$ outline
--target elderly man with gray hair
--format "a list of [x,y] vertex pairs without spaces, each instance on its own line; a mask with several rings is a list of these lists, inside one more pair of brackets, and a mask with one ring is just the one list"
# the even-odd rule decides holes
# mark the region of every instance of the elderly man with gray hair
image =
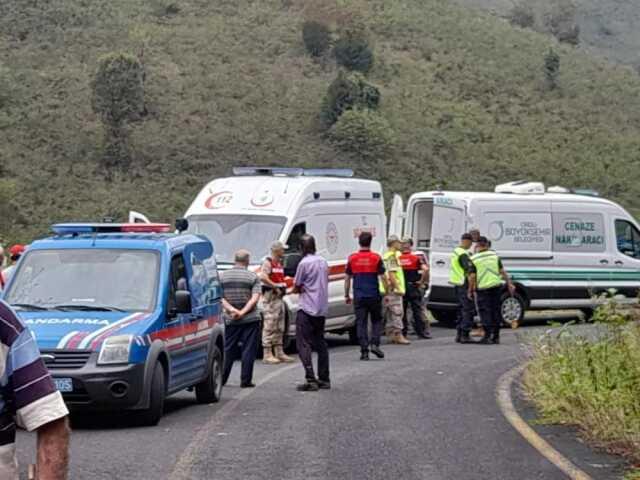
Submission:
[[278,364],[282,362],[294,362],[293,358],[286,355],[283,349],[283,341],[285,325],[285,307],[283,298],[286,293],[286,287],[283,262],[285,251],[285,244],[280,241],[274,241],[271,246],[271,255],[264,259],[259,277],[262,282],[263,303],[262,305],[263,315],[262,343],[264,350],[263,362],[267,364]]
[[261,292],[261,284],[256,274],[247,270],[250,262],[250,253],[245,250],[238,250],[235,255],[235,263],[233,268],[222,273],[221,279],[224,295],[222,301],[224,311],[223,316],[225,323],[225,346],[223,384],[227,383],[234,361],[238,358],[242,359],[240,388],[251,388],[255,386],[252,380],[254,363],[257,355],[258,341],[260,330],[260,317],[257,307]]

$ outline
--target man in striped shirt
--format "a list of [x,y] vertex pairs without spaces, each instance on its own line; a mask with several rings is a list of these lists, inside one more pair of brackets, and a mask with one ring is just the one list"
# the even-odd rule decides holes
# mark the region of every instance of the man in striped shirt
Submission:
[[0,301],[0,479],[18,480],[18,471],[15,452],[16,423],[29,431],[37,431],[37,478],[41,480],[62,480],[67,479],[69,439],[69,430],[67,421],[68,411],[48,371],[40,357],[40,353],[32,335],[6,303]]

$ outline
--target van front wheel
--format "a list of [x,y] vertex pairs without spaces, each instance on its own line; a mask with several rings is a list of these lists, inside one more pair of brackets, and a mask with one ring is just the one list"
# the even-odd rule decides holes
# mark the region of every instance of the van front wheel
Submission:
[[524,318],[526,308],[524,299],[517,291],[513,296],[508,293],[502,295],[500,309],[503,323],[510,327],[514,323],[521,324]]

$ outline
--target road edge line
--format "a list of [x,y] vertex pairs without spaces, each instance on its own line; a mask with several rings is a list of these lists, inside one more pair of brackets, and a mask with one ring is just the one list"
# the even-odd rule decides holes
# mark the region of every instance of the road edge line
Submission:
[[257,388],[284,373],[295,368],[299,368],[301,364],[297,363],[275,369],[256,382],[256,388],[246,389],[242,390],[235,398],[231,399],[209,418],[196,433],[189,442],[186,448],[182,451],[167,478],[173,480],[191,479],[191,470],[193,466],[193,460],[195,452],[202,441],[207,438],[211,428],[220,422],[240,404],[244,400],[255,392]]
[[512,397],[512,387],[516,379],[520,376],[527,366],[527,362],[508,371],[499,378],[496,390],[496,399],[502,414],[516,431],[533,447],[544,457],[572,480],[594,480],[590,476],[579,468],[554,448],[536,432],[528,424],[518,413],[514,405]]

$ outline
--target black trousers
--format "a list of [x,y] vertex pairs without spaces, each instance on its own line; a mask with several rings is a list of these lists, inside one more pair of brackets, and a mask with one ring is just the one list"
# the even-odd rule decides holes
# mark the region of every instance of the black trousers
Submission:
[[455,286],[455,292],[458,304],[456,328],[459,332],[469,333],[473,327],[473,317],[475,309],[474,303],[468,296],[468,289],[464,286]]
[[260,331],[260,322],[252,322],[252,323],[237,325],[230,324],[225,327],[225,348],[223,376],[223,384],[226,384],[229,377],[235,360],[241,357],[241,383],[246,384],[251,383],[253,374],[254,363],[257,356],[258,343],[258,339]]
[[477,294],[478,308],[481,322],[485,331],[485,337],[499,338],[499,334],[502,320],[501,312],[500,308],[501,304],[502,289],[499,287],[483,290],[477,290]]
[[421,289],[409,284],[406,293],[403,298],[404,309],[403,322],[403,328],[402,332],[405,337],[407,336],[409,324],[408,317],[408,311],[411,309],[413,319],[414,329],[417,336],[425,336],[425,326],[423,306],[423,293]]
[[330,380],[328,347],[324,338],[325,322],[325,317],[312,316],[299,309],[296,319],[296,345],[300,359],[305,371],[305,377],[308,382],[317,382],[314,372],[312,358],[312,350],[316,350],[318,357],[318,379],[321,381],[329,382]]
[[[368,350],[370,345],[379,346],[383,324],[382,315],[382,301],[380,297],[375,298],[363,298],[354,300],[354,307],[358,340],[362,351]],[[372,326],[371,339],[369,336],[368,321],[370,317]]]

